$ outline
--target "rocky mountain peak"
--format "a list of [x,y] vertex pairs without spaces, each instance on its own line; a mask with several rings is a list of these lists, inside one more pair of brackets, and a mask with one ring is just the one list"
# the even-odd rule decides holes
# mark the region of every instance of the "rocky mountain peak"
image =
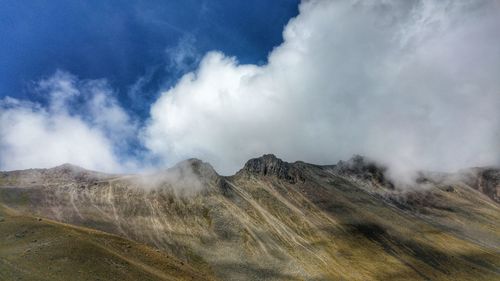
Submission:
[[199,159],[194,158],[190,158],[190,159],[185,160],[178,163],[173,167],[171,169],[175,170],[184,171],[189,171],[201,178],[215,178],[219,177],[219,176],[215,170],[212,166],[212,165]]
[[347,174],[359,178],[377,183],[392,189],[394,188],[394,185],[386,178],[385,173],[387,169],[383,166],[362,156],[358,155],[354,155],[352,158],[346,161],[339,161],[335,167],[335,171],[340,174]]
[[287,173],[289,169],[290,164],[278,158],[272,154],[266,154],[260,157],[251,159],[247,161],[243,169],[244,170],[253,173],[264,175],[279,175]]
[[359,171],[366,170],[367,169],[369,165],[373,165],[374,164],[370,161],[366,160],[363,156],[359,155],[353,155],[350,159],[346,161],[341,160],[336,164],[337,168],[343,170],[355,171]]
[[251,159],[247,161],[240,173],[243,172],[265,176],[274,176],[280,179],[284,179],[290,182],[295,183],[299,179],[303,180],[300,171],[292,164],[284,161],[272,154],[266,154],[260,157]]

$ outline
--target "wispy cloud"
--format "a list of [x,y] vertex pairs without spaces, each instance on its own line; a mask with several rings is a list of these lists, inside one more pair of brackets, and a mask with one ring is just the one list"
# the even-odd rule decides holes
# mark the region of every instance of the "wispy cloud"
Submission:
[[179,39],[178,43],[174,46],[166,49],[166,53],[167,69],[175,74],[184,73],[191,71],[196,67],[201,59],[201,55],[196,47],[196,38],[191,34],[186,34]]
[[86,80],[82,81],[69,73],[58,71],[52,76],[37,83],[38,94],[47,96],[47,107],[37,103],[26,102],[8,97],[0,101],[0,167],[4,170],[55,166],[64,163],[72,163],[91,169],[113,172],[134,169],[136,165],[126,154],[121,154],[127,151],[127,142],[137,130],[135,123],[120,106],[114,97],[110,88],[105,80]]

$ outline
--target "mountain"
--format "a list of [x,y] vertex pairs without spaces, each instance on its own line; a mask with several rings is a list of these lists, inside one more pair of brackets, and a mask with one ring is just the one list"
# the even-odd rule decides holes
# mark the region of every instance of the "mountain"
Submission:
[[0,207],[0,261],[0,280],[127,280],[214,280],[209,276],[202,274],[182,261],[145,245],[122,238],[118,236],[87,228],[73,226],[50,220],[24,215],[4,207]]
[[[332,165],[321,166],[302,162],[287,163],[271,154],[250,160],[234,176],[219,176],[210,164],[191,158],[169,169],[146,175],[112,175],[90,171],[67,164],[50,169],[35,169],[0,173],[0,202],[9,213],[0,223],[0,233],[9,240],[0,244],[0,264],[8,268],[4,276],[62,276],[34,264],[56,259],[64,272],[93,270],[89,263],[68,257],[62,259],[61,246],[44,248],[44,241],[63,237],[66,232],[80,231],[79,240],[68,239],[63,246],[73,249],[72,254],[84,258],[89,251],[89,260],[102,267],[106,260],[114,259],[124,267],[109,265],[116,274],[104,276],[103,280],[119,279],[127,272],[139,272],[145,268],[158,274],[148,275],[151,280],[187,279],[250,280],[500,280],[500,169],[493,167],[468,169],[452,174],[426,172],[421,174],[413,186],[400,187],[385,176],[385,168],[360,156]],[[5,249],[28,247],[26,241],[14,234],[29,228],[30,223],[37,225],[33,234],[39,237],[30,248],[44,250],[44,255],[34,256],[34,252],[26,253],[31,259],[23,259],[24,252]],[[142,250],[130,256],[114,245],[132,245]],[[56,233],[44,232],[39,224],[46,222]],[[88,250],[78,245],[88,245],[100,251]],[[72,280],[86,280],[76,275]],[[44,218],[40,223],[35,217]]]

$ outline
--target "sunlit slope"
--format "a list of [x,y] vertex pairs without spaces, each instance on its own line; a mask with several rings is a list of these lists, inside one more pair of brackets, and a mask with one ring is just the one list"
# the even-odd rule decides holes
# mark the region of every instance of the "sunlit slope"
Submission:
[[[150,245],[178,258],[202,272],[214,272],[217,278],[227,280],[492,280],[500,278],[500,211],[498,203],[480,191],[473,181],[447,175],[422,175],[420,181],[426,183],[417,190],[398,191],[383,175],[383,169],[358,158],[331,166],[319,166],[299,162],[287,163],[269,155],[249,161],[241,171],[230,177],[220,177],[209,165],[198,160],[188,160],[169,170],[150,176],[110,176],[87,171],[68,165],[46,170],[35,170],[4,173],[1,178],[0,199],[14,209],[64,222],[98,229]],[[488,190],[496,187],[496,182],[488,182]]]
[[199,272],[179,260],[144,245],[102,232],[85,228],[72,226],[48,220],[18,214],[5,208],[0,205],[0,280],[145,280],[210,280],[209,276]]

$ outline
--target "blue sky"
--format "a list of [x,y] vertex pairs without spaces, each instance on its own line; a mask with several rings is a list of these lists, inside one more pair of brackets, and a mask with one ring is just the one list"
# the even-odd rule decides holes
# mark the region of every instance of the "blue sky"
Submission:
[[164,168],[191,157],[209,161],[220,174],[233,174],[250,158],[271,152],[288,161],[300,160],[320,164],[330,164],[360,154],[388,166],[388,174],[398,180],[410,181],[421,170],[452,171],[471,166],[500,165],[500,35],[500,0],[459,1],[451,0],[379,1],[331,0],[264,0],[246,1],[220,0],[204,1],[184,0],[180,1],[2,1],[0,9],[0,170],[52,167],[64,163],[71,163],[95,170],[125,172]]
[[[94,79],[105,78],[116,91],[122,106],[144,118],[159,89],[171,86],[183,72],[194,69],[200,57],[209,50],[219,50],[228,55],[237,56],[240,62],[261,64],[266,61],[267,54],[282,41],[282,29],[290,18],[297,15],[298,0],[248,1],[218,0],[214,1],[198,0],[153,1],[17,1],[5,0],[0,5],[0,97],[10,96],[25,99],[44,101],[31,90],[32,82],[51,75],[58,69],[67,71],[83,79]],[[181,69],[169,63],[171,54],[179,46],[184,49],[188,46],[192,50]],[[134,92],[130,89],[142,76],[147,78]]]

